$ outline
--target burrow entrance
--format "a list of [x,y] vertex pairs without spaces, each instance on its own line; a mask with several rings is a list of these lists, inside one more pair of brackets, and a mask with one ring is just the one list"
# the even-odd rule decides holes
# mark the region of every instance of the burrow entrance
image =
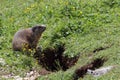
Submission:
[[[48,71],[56,71],[61,70],[65,71],[71,67],[75,65],[75,62],[76,64],[78,60],[80,55],[79,55],[72,57],[68,57],[66,54],[66,56],[63,54],[65,50],[65,46],[63,45],[58,45],[55,47],[49,47],[45,49],[41,52],[42,51],[37,51],[39,52],[35,53],[34,57],[38,60],[40,65],[42,65],[43,69],[44,68],[46,69],[41,72],[45,74],[47,73],[44,73],[44,71],[48,73],[51,73]],[[82,66],[82,67],[79,68],[75,70],[74,74],[73,75],[73,80],[78,80],[79,78],[83,78],[86,74],[87,73],[87,69],[95,70],[96,69],[102,66],[103,66],[104,63],[107,59],[103,57],[99,58],[98,58],[87,64]],[[101,48],[101,47],[99,48],[94,50],[93,53],[95,53],[108,48],[110,47]]]
[[37,57],[38,60],[40,65],[42,65],[45,69],[49,71],[53,71],[64,70],[65,71],[74,65],[76,65],[74,64],[78,61],[79,57],[80,56],[75,56],[70,58],[70,57],[64,55],[63,52],[64,54],[65,49],[64,45],[58,45],[57,47],[51,48],[47,48],[43,50],[40,54],[39,56],[37,52],[37,55],[34,56]]
[[107,59],[103,57],[99,58],[98,58],[87,64],[82,66],[82,67],[79,68],[75,70],[74,74],[73,75],[73,80],[78,80],[79,78],[83,78],[86,74],[87,73],[87,69],[95,70],[96,69],[102,66],[103,66],[104,63]]
[[93,53],[97,53],[97,52],[108,49],[108,48],[112,47],[113,44],[110,44],[110,45],[103,47],[95,48],[97,49],[93,50]]

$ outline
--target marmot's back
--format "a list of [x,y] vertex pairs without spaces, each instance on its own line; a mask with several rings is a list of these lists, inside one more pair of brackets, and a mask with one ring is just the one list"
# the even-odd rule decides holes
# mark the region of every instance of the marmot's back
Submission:
[[34,27],[21,30],[19,30],[19,31],[15,33],[12,43],[13,50],[17,51],[21,51],[24,49],[22,48],[28,49],[32,49],[37,47],[38,41],[41,36],[41,35],[44,31],[46,28],[46,27],[42,25],[40,26],[34,26]]
[[13,47],[13,50],[18,51],[22,50],[24,48],[24,44],[29,44],[27,38],[28,37],[30,37],[32,33],[32,32],[31,28],[26,29],[20,30],[19,31],[15,33],[12,43]]

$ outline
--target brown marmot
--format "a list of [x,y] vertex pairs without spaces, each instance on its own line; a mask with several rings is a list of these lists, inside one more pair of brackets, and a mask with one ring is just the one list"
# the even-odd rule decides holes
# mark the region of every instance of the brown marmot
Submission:
[[36,25],[38,26],[34,26],[34,27],[21,30],[17,31],[14,36],[12,43],[12,47],[14,51],[23,51],[23,49],[27,49],[25,50],[32,49],[36,49],[38,42],[43,32],[45,31],[46,27],[45,25]]

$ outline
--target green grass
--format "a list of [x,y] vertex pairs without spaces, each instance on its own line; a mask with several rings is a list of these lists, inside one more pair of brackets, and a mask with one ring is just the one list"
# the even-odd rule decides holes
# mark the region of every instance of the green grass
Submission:
[[[13,52],[11,48],[12,48],[11,42],[15,32],[20,29],[23,28],[27,28],[33,26],[37,24],[45,24],[47,27],[46,31],[43,34],[41,39],[39,43],[43,48],[44,49],[47,47],[53,47],[59,44],[64,43],[65,43],[65,49],[66,49],[64,53],[65,55],[74,56],[78,54],[80,54],[80,58],[76,64],[76,65],[64,72],[62,71],[55,72],[49,75],[39,77],[39,80],[46,80],[44,79],[53,80],[70,80],[75,69],[91,61],[90,60],[87,55],[91,54],[92,51],[100,47],[106,47],[112,45],[111,47],[101,51],[94,54],[93,55],[93,59],[98,58],[96,57],[104,56],[108,58],[108,61],[102,66],[116,65],[120,65],[120,52],[119,50],[120,44],[120,1],[118,0],[58,0],[6,0],[1,0],[0,5],[0,58],[4,58],[6,62],[5,66],[0,65],[2,69],[6,69],[5,73],[9,73],[12,72],[16,74],[17,75],[24,76],[25,72],[30,70],[32,68],[36,68],[38,69],[42,68],[37,64],[37,62],[34,58],[30,57],[27,56],[19,52]],[[119,76],[120,72],[119,68],[116,68],[109,73],[103,76],[95,78],[89,75],[87,75],[82,79],[85,80],[119,80],[120,78]]]

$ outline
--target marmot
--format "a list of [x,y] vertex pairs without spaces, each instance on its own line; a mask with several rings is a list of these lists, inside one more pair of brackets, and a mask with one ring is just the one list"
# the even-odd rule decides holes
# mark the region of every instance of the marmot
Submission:
[[14,36],[12,43],[12,47],[14,51],[23,51],[23,49],[28,49],[26,50],[31,49],[36,49],[38,42],[43,32],[45,31],[46,27],[45,25],[36,25],[38,26],[34,26],[34,27],[21,30],[17,31]]

